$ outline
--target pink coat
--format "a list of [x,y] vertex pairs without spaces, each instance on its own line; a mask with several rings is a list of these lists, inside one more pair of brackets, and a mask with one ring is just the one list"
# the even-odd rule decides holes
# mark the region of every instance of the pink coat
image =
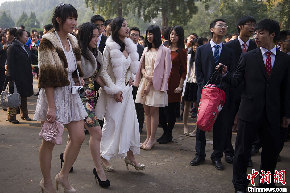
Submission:
[[[171,53],[170,49],[165,47],[166,46],[161,45],[158,49],[157,54],[154,65],[153,78],[152,83],[153,81],[153,83],[154,90],[165,91],[169,90],[168,89],[168,79],[171,71],[172,65],[171,57]],[[142,68],[142,64],[145,63],[145,54],[148,50],[148,47],[146,47],[143,52],[140,62],[140,65],[135,78],[134,82],[134,86],[138,87],[140,83],[142,76],[142,71],[141,73]]]

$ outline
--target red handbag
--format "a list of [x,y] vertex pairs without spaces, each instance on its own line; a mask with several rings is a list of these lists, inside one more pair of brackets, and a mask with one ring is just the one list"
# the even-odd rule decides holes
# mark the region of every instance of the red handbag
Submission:
[[202,90],[201,97],[198,109],[197,122],[197,127],[202,130],[210,132],[216,120],[219,113],[222,109],[225,102],[225,92],[219,88],[218,87],[217,85],[213,84],[209,84],[207,83],[203,88]]

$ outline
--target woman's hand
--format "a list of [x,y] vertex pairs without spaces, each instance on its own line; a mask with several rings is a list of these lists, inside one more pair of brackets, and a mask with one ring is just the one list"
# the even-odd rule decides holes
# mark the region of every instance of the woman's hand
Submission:
[[116,102],[122,102],[123,98],[122,93],[122,91],[119,91],[118,93],[114,95],[114,100],[115,98]]
[[174,91],[174,93],[181,93],[182,91],[182,87],[177,87]]
[[54,108],[48,107],[47,116],[46,114],[47,121],[51,123],[55,122],[56,118],[56,109]]
[[128,53],[125,49],[123,52],[123,54],[127,59],[128,57]]

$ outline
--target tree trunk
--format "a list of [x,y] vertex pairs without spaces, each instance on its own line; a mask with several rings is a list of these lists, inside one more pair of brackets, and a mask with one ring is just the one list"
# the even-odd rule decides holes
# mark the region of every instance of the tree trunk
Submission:
[[122,11],[122,0],[118,0],[118,17],[123,17],[122,14],[123,16]]
[[162,9],[162,27],[168,27],[168,21],[167,10],[164,9],[164,6]]

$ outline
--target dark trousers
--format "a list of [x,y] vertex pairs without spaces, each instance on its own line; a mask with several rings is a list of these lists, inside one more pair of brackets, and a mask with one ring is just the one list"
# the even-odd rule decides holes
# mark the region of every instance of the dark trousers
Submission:
[[[224,106],[223,110],[220,112],[213,126],[213,153],[211,154],[211,158],[213,161],[222,159],[223,154],[223,150],[224,152],[226,142],[225,141],[227,133],[226,126],[226,122],[229,111],[228,107]],[[196,147],[195,145],[196,152],[196,156],[199,156],[204,158],[206,156],[205,151],[206,141],[205,132],[197,128],[196,137]]]
[[177,113],[176,114],[176,109],[179,108],[179,103],[177,102],[173,102],[175,103],[168,103],[168,106],[164,107],[160,107],[159,110],[159,118],[160,124],[164,131],[164,134],[172,138],[172,131],[175,125],[176,121],[176,117]]
[[[283,145],[283,141],[281,139],[281,134],[282,130],[279,128],[270,128],[269,123],[266,118],[264,118],[258,122],[247,122],[243,120],[239,119],[238,126],[238,131],[236,140],[234,161],[233,164],[233,183],[236,190],[245,191],[249,183],[249,180],[247,180],[247,166],[251,151],[251,147],[257,135],[259,137],[262,145],[261,160],[260,170],[269,171],[273,174],[276,166],[277,160],[279,153],[282,149]],[[262,187],[274,187],[274,179],[272,174],[271,184],[261,184]]]
[[227,120],[228,124],[226,127],[227,129],[226,142],[225,149],[224,151],[225,155],[234,156],[234,151],[232,143],[232,128],[234,123],[235,117],[238,111],[240,103],[240,98],[238,97],[233,96],[233,97],[230,102],[229,115]]
[[[141,132],[143,128],[144,120],[144,111],[143,104],[137,103],[135,103],[135,107],[137,115],[138,122],[139,124],[139,131]],[[133,90],[132,92],[134,101],[136,99],[136,95],[137,93],[138,87],[133,86]]]
[[0,67],[0,94],[4,89],[5,91],[5,86],[4,88],[6,78],[5,73],[5,68]]

